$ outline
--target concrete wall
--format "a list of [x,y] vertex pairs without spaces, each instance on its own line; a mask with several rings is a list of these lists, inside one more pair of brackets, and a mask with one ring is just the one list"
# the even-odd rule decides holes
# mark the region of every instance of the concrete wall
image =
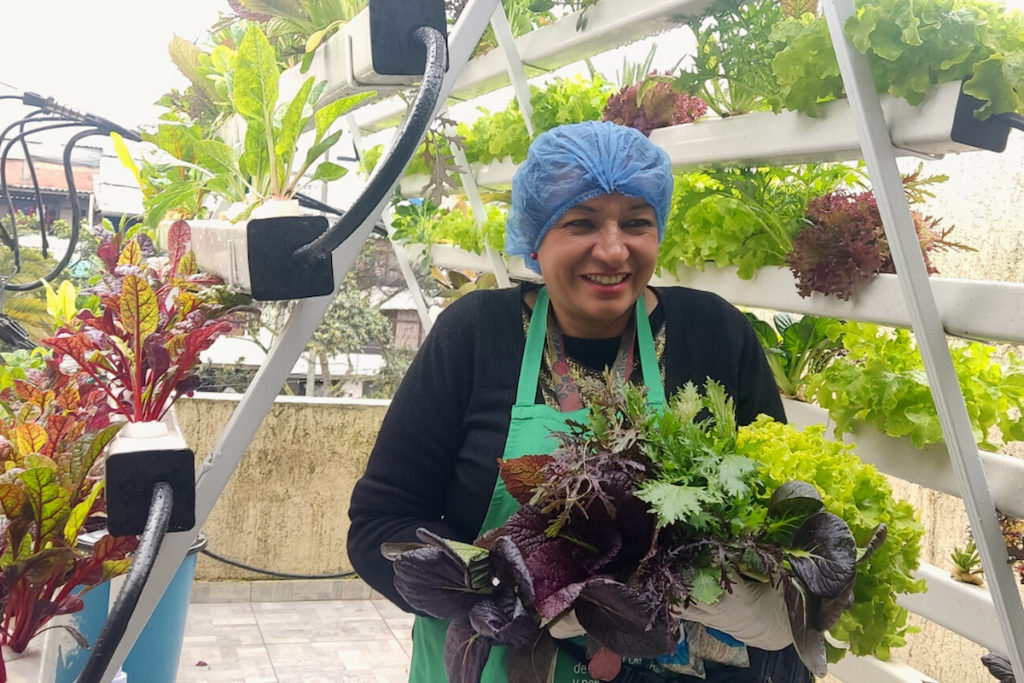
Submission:
[[[362,473],[387,406],[383,401],[308,400],[279,398],[258,430],[244,457],[203,528],[209,539],[209,549],[234,561],[282,572],[308,574],[332,573],[351,569],[344,546],[348,528],[347,508],[354,483]],[[176,412],[188,442],[196,453],[198,463],[211,452],[237,404],[237,399],[214,396],[180,400]],[[201,555],[197,566],[196,581],[252,580],[266,577],[226,565]]]

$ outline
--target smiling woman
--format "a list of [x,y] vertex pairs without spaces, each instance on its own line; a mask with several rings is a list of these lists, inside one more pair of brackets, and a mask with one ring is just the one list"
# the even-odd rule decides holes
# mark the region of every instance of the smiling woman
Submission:
[[[655,211],[647,202],[617,192],[590,199],[568,210],[545,236],[537,252],[537,260],[544,275],[555,317],[564,333],[579,338],[616,338],[623,334],[631,316],[633,304],[644,292],[653,273],[658,251],[658,233]],[[647,301],[648,314],[653,309],[657,299],[653,294]]]
[[[498,476],[499,467],[526,455],[551,453],[560,441],[556,434],[580,422],[605,385],[607,373],[642,387],[653,411],[688,382],[702,387],[710,377],[733,399],[736,423],[749,424],[759,413],[785,420],[781,402],[761,347],[745,315],[714,294],[683,288],[648,287],[671,200],[673,181],[668,157],[636,130],[611,123],[586,122],[558,127],[537,137],[514,178],[507,227],[507,253],[520,256],[546,283],[470,293],[442,312],[393,399],[364,474],[355,487],[350,506],[349,556],[361,578],[404,609],[417,612],[411,681],[445,681],[446,665],[472,657],[479,668],[465,680],[505,681],[510,633],[495,622],[469,624],[458,600],[417,610],[395,586],[395,567],[381,555],[381,544],[417,541],[417,533],[468,543],[506,523],[521,507]],[[783,632],[765,644],[779,651],[769,652],[748,644],[750,667],[708,666],[707,680],[804,683],[810,679]],[[555,682],[590,680],[584,640],[558,647],[552,639],[573,634],[529,618],[525,630],[557,648]],[[746,617],[761,607],[742,604],[735,612]],[[558,572],[538,555],[536,571]],[[776,623],[778,615],[766,615],[766,623]],[[568,612],[553,619],[572,621]],[[698,680],[681,674],[672,680]]]

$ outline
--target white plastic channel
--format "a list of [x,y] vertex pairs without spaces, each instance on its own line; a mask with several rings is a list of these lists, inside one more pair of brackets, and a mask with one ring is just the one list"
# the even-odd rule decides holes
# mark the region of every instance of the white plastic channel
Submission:
[[[534,74],[554,70],[592,56],[668,30],[677,26],[678,17],[698,15],[710,4],[710,0],[603,0],[586,10],[586,29],[576,31],[577,12],[515,39],[515,45],[523,63]],[[508,85],[507,63],[501,50],[494,50],[470,61],[459,76],[451,94],[458,99],[470,99]],[[374,104],[356,111],[356,119],[365,131],[379,131],[394,126],[405,110],[401,100],[391,99]]]

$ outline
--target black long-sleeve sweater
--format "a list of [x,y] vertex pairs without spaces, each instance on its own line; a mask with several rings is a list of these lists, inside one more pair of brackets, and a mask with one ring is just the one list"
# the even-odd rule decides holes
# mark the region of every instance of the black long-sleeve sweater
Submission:
[[[425,527],[446,538],[472,543],[477,536],[489,504],[507,434],[525,343],[523,319],[523,287],[473,293],[458,300],[441,314],[407,372],[383,422],[365,472],[353,491],[350,507],[349,558],[358,574],[370,585],[405,610],[413,611],[394,589],[392,564],[381,555],[380,547],[383,542],[414,541],[416,528]],[[684,288],[658,288],[659,308],[652,315],[652,324],[664,319],[664,345],[661,358],[667,397],[690,380],[701,387],[708,377],[719,381],[734,400],[739,424],[748,424],[761,412],[784,421],[783,407],[759,342],[744,314],[715,294]]]

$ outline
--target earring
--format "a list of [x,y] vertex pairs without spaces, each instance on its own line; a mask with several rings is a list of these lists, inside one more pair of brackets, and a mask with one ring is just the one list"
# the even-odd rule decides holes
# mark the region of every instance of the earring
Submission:
[[537,260],[537,252],[535,251],[531,251],[529,255],[532,260]]

